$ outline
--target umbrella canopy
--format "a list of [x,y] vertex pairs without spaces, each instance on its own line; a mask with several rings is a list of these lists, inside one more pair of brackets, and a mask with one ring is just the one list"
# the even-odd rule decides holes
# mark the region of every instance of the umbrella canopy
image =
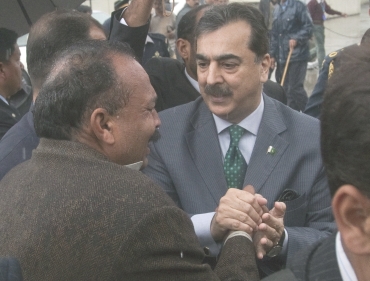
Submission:
[[55,10],[57,7],[69,9],[73,9],[79,6],[85,0],[0,0],[0,27],[4,27],[13,30],[17,32],[19,36],[23,35],[29,32],[30,26],[34,23],[44,14]]

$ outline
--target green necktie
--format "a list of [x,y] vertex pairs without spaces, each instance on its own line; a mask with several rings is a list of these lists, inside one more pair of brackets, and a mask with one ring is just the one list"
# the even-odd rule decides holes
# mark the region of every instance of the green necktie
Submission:
[[237,125],[232,125],[229,127],[230,139],[230,145],[225,157],[224,164],[224,171],[227,183],[228,188],[237,188],[242,189],[247,168],[247,164],[242,154],[239,149],[238,145],[241,138],[245,132],[245,129]]

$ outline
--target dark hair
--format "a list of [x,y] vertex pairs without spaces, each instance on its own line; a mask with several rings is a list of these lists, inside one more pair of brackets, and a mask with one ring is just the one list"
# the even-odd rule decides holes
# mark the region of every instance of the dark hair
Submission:
[[370,195],[370,101],[370,86],[369,82],[370,74],[370,49],[365,44],[354,48],[345,49],[337,56],[334,67],[334,71],[328,82],[322,107],[321,145],[322,153],[331,192],[333,196],[339,187],[345,184],[351,184],[355,186],[360,190]]
[[370,42],[370,28],[368,29],[367,29],[363,36],[361,40],[361,44],[369,44]]
[[256,58],[259,59],[268,53],[269,43],[268,34],[268,30],[265,25],[263,16],[259,10],[250,5],[237,3],[230,3],[232,4],[214,6],[205,13],[199,22],[195,32],[195,37],[197,38],[205,34],[213,32],[228,24],[243,20],[251,26],[251,36],[249,42],[249,49],[256,54]]
[[76,10],[82,13],[91,14],[92,12],[92,10],[90,6],[84,5],[80,5]]
[[195,30],[198,20],[197,22],[198,13],[204,9],[208,9],[211,5],[199,5],[191,10],[182,17],[178,25],[177,30],[177,38],[181,38],[186,40],[190,42],[192,45],[194,42]]
[[16,44],[18,36],[17,33],[11,30],[4,28],[0,28],[0,61],[2,62],[6,62],[9,60],[15,49],[14,46]]
[[67,47],[76,42],[83,40],[90,39],[90,28],[94,26],[102,29],[101,25],[89,15],[81,13],[77,11],[65,10],[56,10],[56,11],[46,14],[35,23],[31,29],[27,44],[27,59],[28,71],[34,86],[39,88],[45,80],[50,71],[56,57]]
[[90,117],[92,111],[98,108],[105,108],[109,114],[113,115],[127,103],[130,89],[126,89],[127,87],[126,81],[122,81],[118,80],[113,61],[117,55],[126,57],[134,61],[134,55],[129,46],[121,43],[109,43],[106,41],[90,40],[77,43],[69,47],[61,54],[52,70],[50,75],[42,87],[35,103],[34,112],[34,124],[37,135],[40,137],[62,140],[71,140],[74,135],[79,132],[86,119]]

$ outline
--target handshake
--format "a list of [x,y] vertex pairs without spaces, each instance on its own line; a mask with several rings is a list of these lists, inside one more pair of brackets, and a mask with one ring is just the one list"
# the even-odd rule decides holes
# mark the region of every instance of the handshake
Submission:
[[284,217],[286,209],[285,203],[281,202],[275,202],[274,206],[270,211],[267,207],[267,201],[261,194],[255,194],[253,186],[248,185],[242,190],[230,188],[225,195],[221,199],[211,223],[211,232],[213,239],[217,242],[223,241],[228,237],[231,232],[238,231],[243,231],[249,234],[252,238],[258,259],[262,259],[266,254],[271,257],[277,255],[279,251],[272,251],[277,245],[280,250],[285,237],[284,222]]

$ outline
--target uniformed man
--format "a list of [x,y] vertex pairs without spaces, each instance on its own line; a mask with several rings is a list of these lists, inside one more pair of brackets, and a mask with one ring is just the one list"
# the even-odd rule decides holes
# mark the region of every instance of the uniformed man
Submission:
[[[321,69],[319,75],[317,82],[311,95],[307,103],[304,113],[316,118],[320,118],[321,106],[327,82],[330,78],[335,69],[336,61],[337,57],[339,57],[344,50],[352,52],[356,52],[358,48],[358,44],[354,44],[330,53],[325,58]],[[370,44],[370,27],[363,36],[360,44]]]

